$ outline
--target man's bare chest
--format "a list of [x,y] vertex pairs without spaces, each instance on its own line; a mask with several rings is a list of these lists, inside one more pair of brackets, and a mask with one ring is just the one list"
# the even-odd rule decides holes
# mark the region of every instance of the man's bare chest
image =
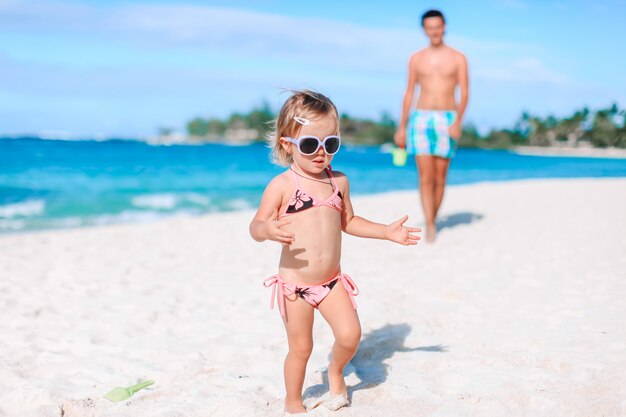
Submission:
[[414,69],[419,77],[441,77],[445,78],[454,77],[458,69],[457,63],[452,59],[448,57],[438,57],[436,56],[432,57],[430,56],[420,59]]

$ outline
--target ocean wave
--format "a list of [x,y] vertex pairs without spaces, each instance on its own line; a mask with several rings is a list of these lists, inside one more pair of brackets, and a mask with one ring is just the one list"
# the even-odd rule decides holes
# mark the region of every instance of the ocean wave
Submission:
[[138,208],[146,208],[160,210],[171,210],[182,205],[192,205],[204,207],[208,207],[211,203],[211,199],[204,195],[196,193],[183,193],[179,194],[171,193],[155,193],[136,196],[131,201],[132,205]]
[[238,199],[234,199],[227,201],[226,205],[229,209],[234,210],[243,210],[252,208],[254,206],[248,201],[243,199],[237,198]]
[[29,200],[23,202],[0,205],[0,218],[28,217],[38,215],[43,213],[45,208],[45,200]]
[[176,215],[193,214],[182,211],[174,213],[165,213],[161,211],[150,211],[128,210],[113,214],[105,214],[93,216],[71,216],[59,218],[35,219],[22,219],[18,220],[12,219],[0,219],[0,234],[5,233],[11,233],[30,230],[46,230],[63,229],[96,226],[105,226],[114,224],[135,223],[146,223],[169,217]]
[[186,200],[195,204],[203,206],[209,206],[211,202],[211,199],[207,196],[196,193],[185,193],[184,196]]
[[150,194],[137,196],[132,198],[132,202],[133,206],[140,208],[144,208],[163,209],[165,210],[172,209],[176,206],[179,200],[177,195],[169,193],[164,193],[162,194]]
[[108,214],[84,218],[82,219],[83,225],[96,225],[100,226],[105,225],[121,223],[136,223],[149,222],[169,216],[158,211],[136,211],[128,210],[115,214]]
[[16,220],[6,220],[0,219],[0,232],[15,232],[23,229],[26,227],[26,223],[24,221]]

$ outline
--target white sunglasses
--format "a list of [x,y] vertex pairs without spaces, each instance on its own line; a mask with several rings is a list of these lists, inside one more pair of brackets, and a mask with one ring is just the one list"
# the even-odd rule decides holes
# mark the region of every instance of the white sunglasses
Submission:
[[322,140],[315,136],[303,136],[296,139],[288,137],[284,137],[287,141],[296,145],[297,145],[299,152],[304,155],[313,155],[318,151],[320,147],[323,147],[327,155],[334,155],[339,151],[341,143],[340,136],[332,135],[326,137]]

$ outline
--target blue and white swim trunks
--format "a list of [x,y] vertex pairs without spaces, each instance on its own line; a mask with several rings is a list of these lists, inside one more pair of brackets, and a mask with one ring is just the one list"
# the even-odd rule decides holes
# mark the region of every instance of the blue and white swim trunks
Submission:
[[412,112],[409,118],[407,129],[407,138],[406,149],[409,154],[416,155],[432,155],[444,158],[452,158],[455,154],[457,145],[456,141],[449,136],[449,128],[456,118],[456,111],[422,110],[419,109]]

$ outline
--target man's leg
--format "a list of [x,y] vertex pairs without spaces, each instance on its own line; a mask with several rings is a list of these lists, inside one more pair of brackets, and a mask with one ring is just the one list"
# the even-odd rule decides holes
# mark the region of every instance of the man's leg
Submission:
[[419,186],[420,194],[425,221],[426,231],[426,242],[433,242],[436,233],[435,226],[436,205],[435,184],[435,157],[431,155],[419,155],[415,157],[419,173]]
[[440,207],[444,196],[444,192],[447,179],[447,174],[449,166],[450,160],[449,158],[434,157],[434,166],[435,174],[434,185],[435,203],[434,218],[436,219]]

